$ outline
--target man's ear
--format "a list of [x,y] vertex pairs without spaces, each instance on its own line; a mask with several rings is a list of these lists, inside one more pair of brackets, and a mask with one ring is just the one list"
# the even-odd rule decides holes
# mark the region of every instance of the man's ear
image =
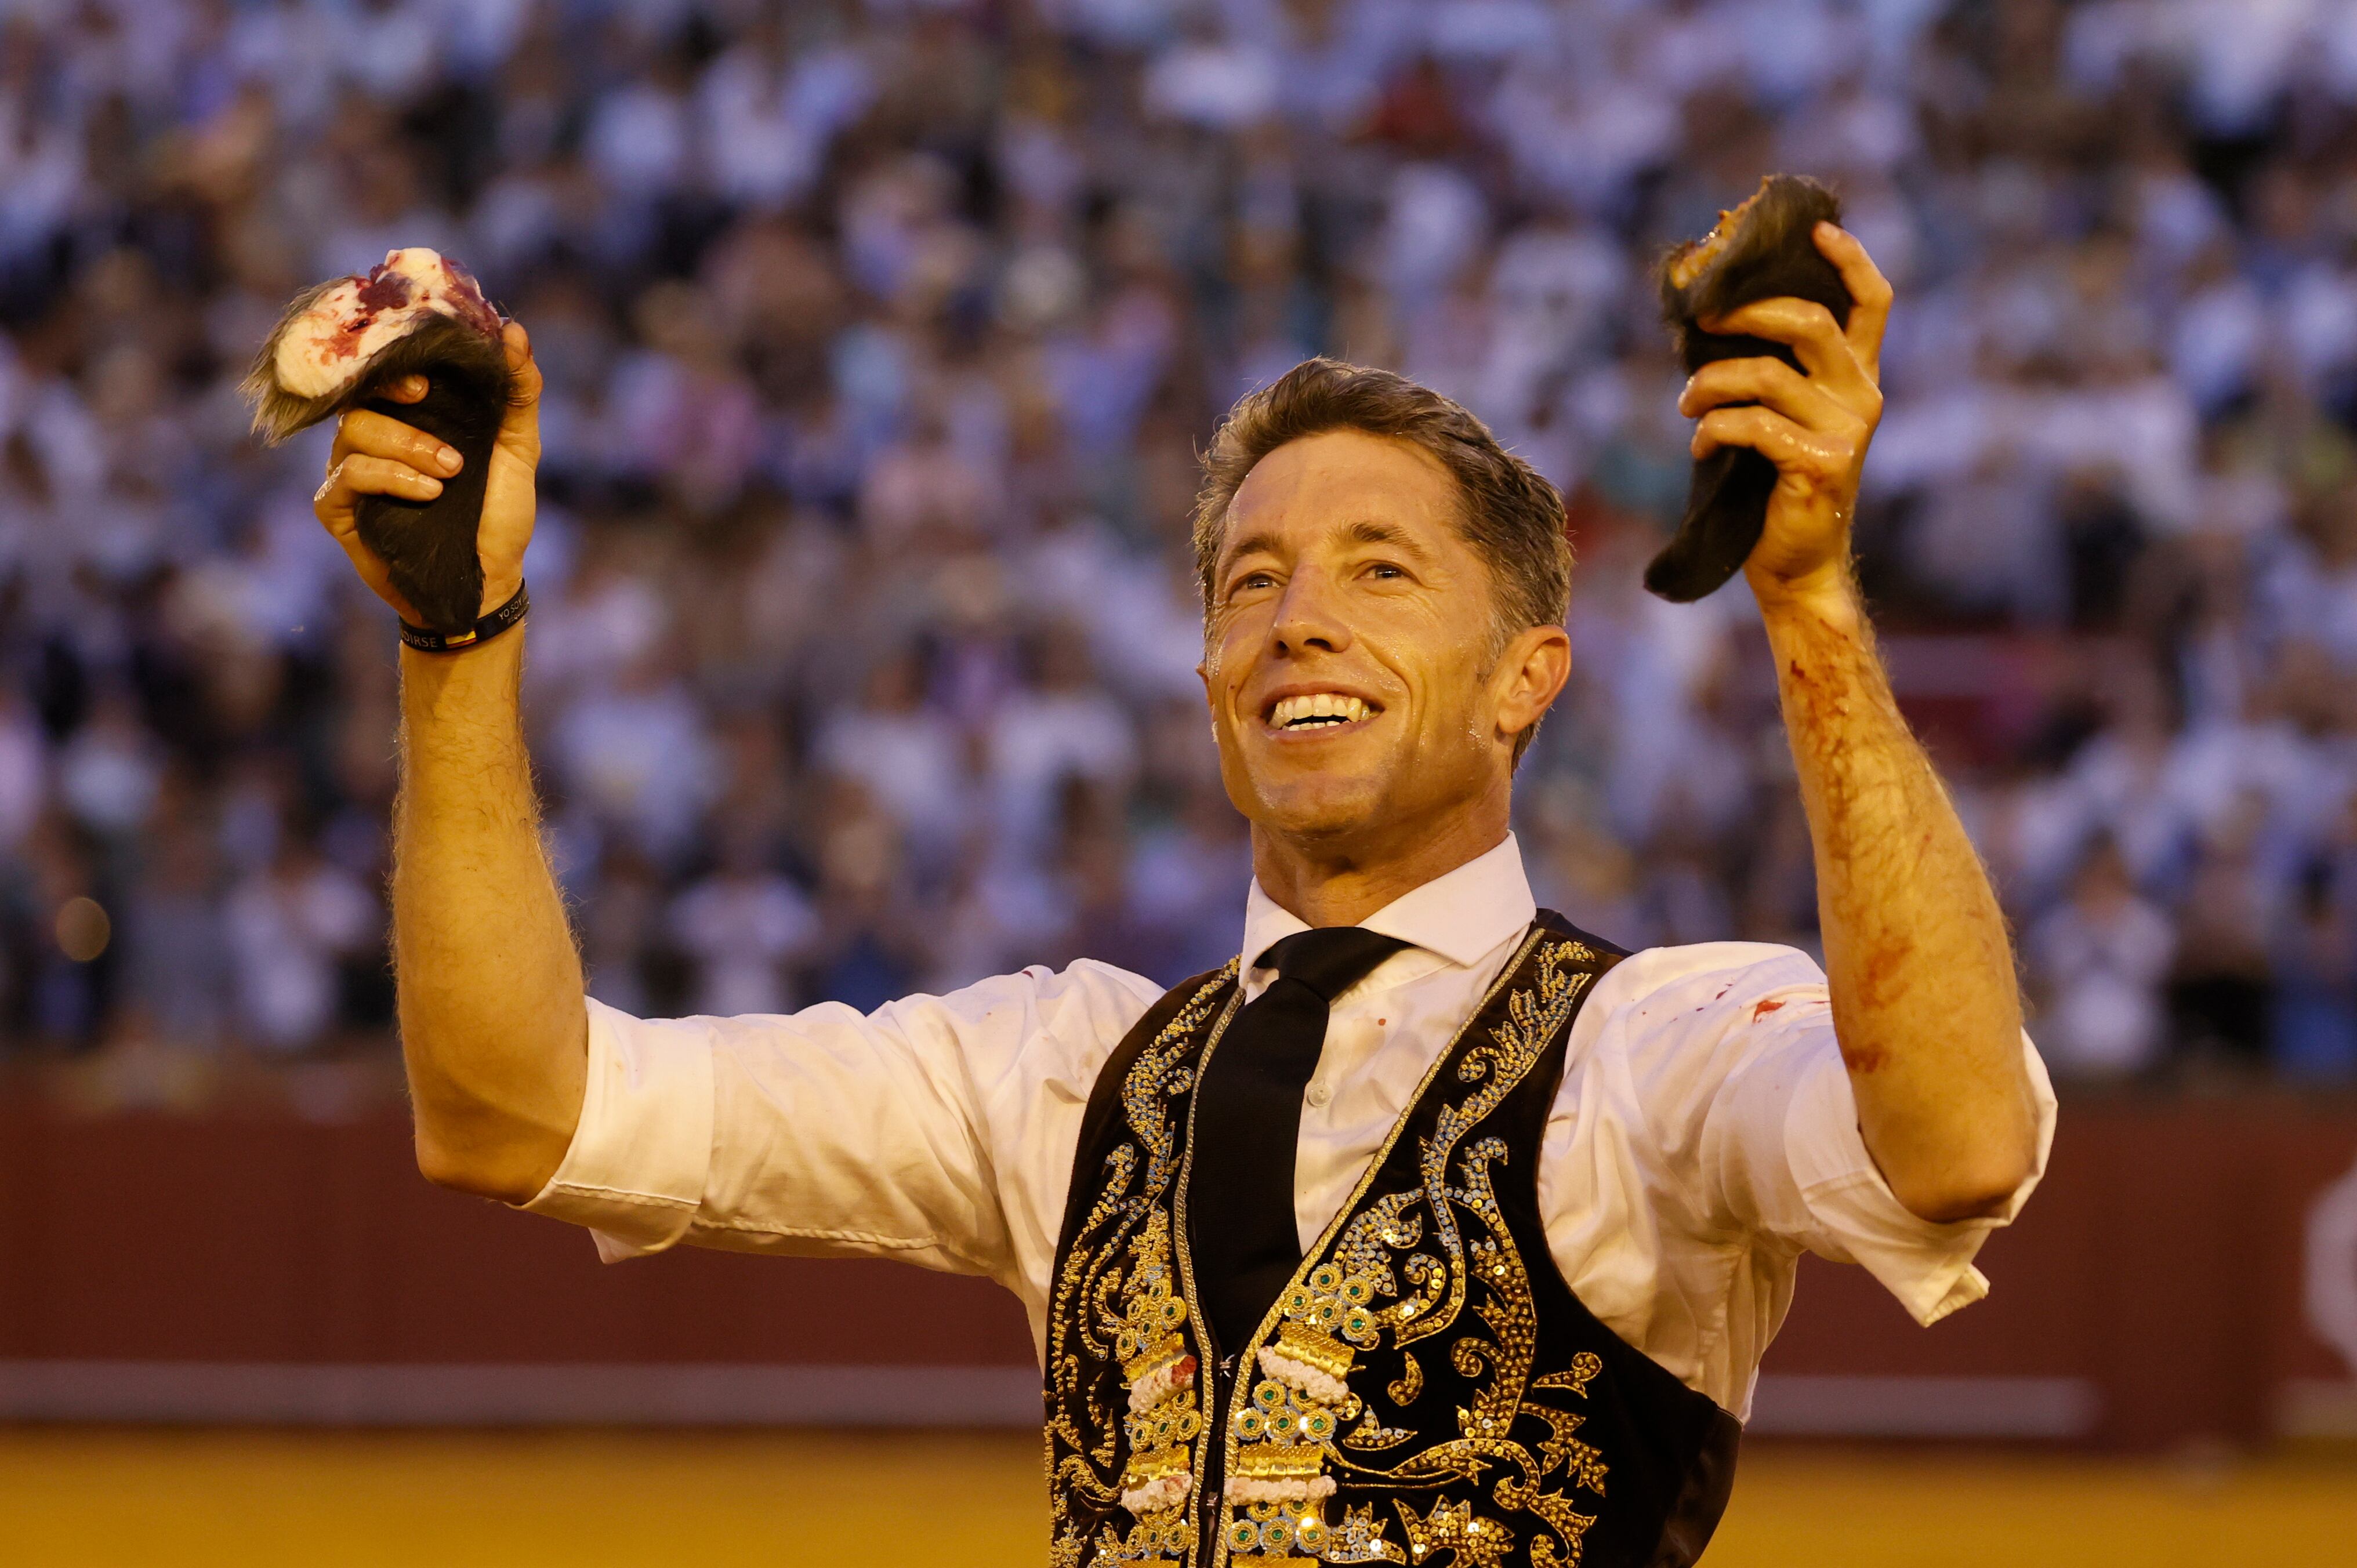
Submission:
[[1571,667],[1571,643],[1563,626],[1549,624],[1527,628],[1509,641],[1494,665],[1491,677],[1501,738],[1512,740],[1537,724],[1566,685]]

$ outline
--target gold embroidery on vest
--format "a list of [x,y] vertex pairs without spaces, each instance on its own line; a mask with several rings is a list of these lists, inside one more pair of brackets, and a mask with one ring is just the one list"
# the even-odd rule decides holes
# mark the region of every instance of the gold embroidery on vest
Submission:
[[1336,1484],[1323,1473],[1325,1447],[1335,1440],[1344,1421],[1363,1410],[1346,1384],[1359,1348],[1372,1348],[1378,1337],[1372,1305],[1377,1287],[1371,1275],[1349,1275],[1329,1263],[1295,1281],[1279,1297],[1278,1343],[1260,1346],[1255,1359],[1265,1376],[1235,1412],[1232,1422],[1237,1441],[1225,1489],[1227,1501],[1245,1505],[1244,1518],[1229,1520],[1225,1541],[1231,1553],[1265,1553],[1279,1559],[1294,1549],[1311,1556],[1322,1554],[1328,1534],[1320,1506]]
[[[1403,1490],[1467,1487],[1419,1513],[1401,1498],[1392,1504],[1417,1563],[1451,1550],[1463,1568],[1502,1564],[1523,1530],[1534,1568],[1573,1568],[1595,1516],[1573,1506],[1575,1488],[1601,1497],[1608,1469],[1602,1453],[1575,1435],[1585,1417],[1530,1397],[1543,1391],[1583,1400],[1602,1361],[1584,1351],[1566,1371],[1534,1379],[1536,1306],[1525,1268],[1497,1205],[1489,1173],[1508,1153],[1496,1137],[1458,1147],[1528,1073],[1566,1025],[1603,961],[1586,945],[1535,930],[1426,1075],[1355,1191],[1243,1351],[1238,1395],[1225,1434],[1228,1477],[1211,1543],[1214,1565],[1259,1568],[1316,1557],[1335,1563],[1410,1563],[1372,1503],[1324,1519],[1336,1475]],[[1199,990],[1132,1065],[1120,1091],[1134,1138],[1105,1159],[1100,1194],[1078,1230],[1050,1300],[1049,1447],[1054,1568],[1192,1562],[1202,1476],[1203,1385],[1186,1249],[1176,1245],[1193,1137],[1179,1148],[1170,1122],[1237,1004],[1211,1016],[1233,966]],[[1408,1344],[1445,1335],[1449,1365],[1474,1385],[1456,1413],[1458,1434],[1384,1467],[1362,1460],[1426,1434],[1432,1423],[1388,1426],[1354,1383],[1375,1351],[1399,1353],[1400,1375],[1378,1386],[1398,1410],[1422,1396],[1424,1373]],[[1413,1116],[1452,1062],[1465,1098],[1442,1106],[1417,1152],[1418,1187],[1370,1201],[1369,1191]],[[1094,1361],[1120,1363],[1128,1410],[1105,1410],[1100,1383],[1083,1383],[1082,1346]],[[1135,1520],[1125,1533],[1109,1521],[1089,1541],[1073,1509],[1120,1506]],[[1483,1041],[1465,1041],[1474,1019],[1490,1016],[1503,992],[1504,1016]],[[1527,1444],[1512,1437],[1518,1418],[1544,1424],[1546,1434]],[[1128,1437],[1126,1461],[1112,1475],[1119,1434]]]
[[1394,1403],[1402,1406],[1412,1404],[1421,1394],[1425,1383],[1422,1369],[1413,1352],[1402,1351],[1404,1369],[1401,1376],[1387,1385],[1386,1392]]
[[[1174,1275],[1169,1212],[1161,1201],[1174,1177],[1179,1151],[1171,1129],[1171,1101],[1191,1090],[1193,1043],[1236,971],[1233,962],[1198,990],[1138,1056],[1121,1086],[1123,1112],[1134,1138],[1107,1155],[1100,1194],[1082,1222],[1054,1285],[1049,1312],[1048,1443],[1051,1514],[1051,1564],[1077,1568],[1087,1551],[1092,1563],[1148,1565],[1183,1561],[1189,1553],[1193,1441],[1202,1427],[1189,1314]],[[1083,1348],[1091,1359],[1117,1361],[1124,1370],[1126,1406],[1118,1423],[1082,1380]],[[1109,1523],[1088,1543],[1071,1512],[1075,1500],[1098,1509],[1117,1502],[1136,1520],[1125,1539]],[[1128,1437],[1129,1455],[1117,1477],[1108,1475],[1117,1455],[1116,1434]]]
[[[1322,1525],[1322,1498],[1335,1487],[1327,1464],[1368,1483],[1427,1487],[1455,1482],[1480,1485],[1486,1471],[1505,1469],[1490,1494],[1500,1514],[1526,1516],[1536,1527],[1527,1550],[1534,1568],[1567,1568],[1580,1560],[1582,1537],[1594,1521],[1549,1481],[1601,1493],[1607,1466],[1598,1450],[1570,1435],[1585,1418],[1531,1401],[1532,1369],[1537,1343],[1536,1305],[1525,1267],[1498,1205],[1489,1169],[1509,1155],[1503,1140],[1485,1136],[1460,1151],[1458,1145],[1526,1076],[1575,1011],[1600,961],[1584,943],[1537,936],[1534,977],[1507,994],[1505,1019],[1459,1058],[1455,1077],[1471,1091],[1442,1108],[1418,1155],[1421,1187],[1360,1207],[1401,1131],[1395,1128],[1325,1242],[1273,1313],[1280,1357],[1305,1285],[1349,1281],[1367,1286],[1364,1347],[1401,1349],[1404,1371],[1383,1390],[1401,1406],[1421,1392],[1422,1374],[1406,1345],[1456,1329],[1449,1365],[1477,1386],[1456,1415],[1459,1436],[1430,1445],[1384,1470],[1347,1455],[1351,1440],[1320,1442],[1313,1471],[1300,1442],[1274,1443],[1266,1427],[1248,1431],[1248,1411],[1264,1409],[1261,1387],[1232,1420],[1222,1550],[1232,1568],[1315,1555],[1335,1563],[1422,1562],[1447,1549],[1462,1568],[1495,1568],[1517,1539],[1505,1519],[1475,1512],[1473,1497],[1437,1499],[1426,1514],[1394,1501],[1409,1552],[1388,1541],[1372,1511],[1346,1510],[1341,1527]],[[1349,1390],[1331,1409],[1376,1434],[1391,1432]],[[1511,1436],[1517,1418],[1526,1414],[1548,1427],[1535,1455]],[[1401,1119],[1404,1126],[1460,1042],[1452,1040]],[[1285,1411],[1297,1409],[1303,1391],[1272,1376],[1268,1382]],[[1520,975],[1533,953],[1526,945],[1501,979]],[[1285,1501],[1272,1501],[1265,1484],[1280,1479]],[[1303,1539],[1314,1522],[1323,1547]],[[1584,1398],[1587,1376],[1570,1389]]]
[[1401,1547],[1384,1539],[1385,1522],[1375,1519],[1372,1503],[1345,1509],[1342,1520],[1329,1530],[1325,1558],[1329,1562],[1345,1563],[1406,1563],[1407,1556]]
[[1533,1387],[1550,1389],[1566,1389],[1585,1399],[1588,1383],[1603,1370],[1601,1358],[1592,1351],[1582,1351],[1576,1355],[1568,1371],[1544,1375],[1534,1380]]
[[1417,1435],[1413,1429],[1383,1426],[1377,1421],[1372,1410],[1362,1406],[1359,1424],[1342,1435],[1341,1440],[1346,1445],[1364,1451],[1378,1452],[1396,1446]]
[[1502,1525],[1473,1515],[1469,1500],[1437,1500],[1427,1515],[1419,1516],[1403,1500],[1395,1503],[1415,1561],[1421,1562],[1440,1552],[1453,1552],[1455,1568],[1498,1568],[1513,1541]]

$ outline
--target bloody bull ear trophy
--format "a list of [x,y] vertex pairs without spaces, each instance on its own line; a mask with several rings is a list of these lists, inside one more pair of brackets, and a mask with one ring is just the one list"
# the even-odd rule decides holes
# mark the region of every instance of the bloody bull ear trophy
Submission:
[[[1819,221],[1839,222],[1840,203],[1829,189],[1806,177],[1775,174],[1706,236],[1673,250],[1661,265],[1660,289],[1664,315],[1688,373],[1714,360],[1770,356],[1800,369],[1791,348],[1754,337],[1717,335],[1704,330],[1698,323],[1767,297],[1795,296],[1823,305],[1846,328],[1853,301],[1835,266],[1818,251],[1812,233]],[[1724,447],[1694,464],[1686,509],[1674,538],[1649,564],[1644,581],[1648,590],[1673,602],[1695,601],[1717,589],[1742,565],[1760,538],[1777,472],[1770,460],[1748,448]]]
[[[328,281],[298,296],[262,348],[242,389],[253,404],[253,429],[270,445],[350,408],[370,408],[416,427],[457,449],[464,464],[433,499],[422,503],[375,493],[358,498],[355,519],[360,539],[385,561],[390,580],[430,630],[452,636],[471,628],[484,609],[477,535],[490,457],[514,387],[501,339],[502,321],[467,271],[428,248],[394,250],[368,274]],[[401,404],[379,395],[387,384],[414,372],[426,377],[429,391],[421,402]]]

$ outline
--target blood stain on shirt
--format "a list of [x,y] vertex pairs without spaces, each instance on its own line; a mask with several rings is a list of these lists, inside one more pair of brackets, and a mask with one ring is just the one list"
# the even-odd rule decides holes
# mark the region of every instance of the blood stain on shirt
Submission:
[[1752,1014],[1752,1022],[1757,1023],[1767,1014],[1780,1009],[1785,1004],[1782,1001],[1772,998],[1767,998],[1756,1003]]

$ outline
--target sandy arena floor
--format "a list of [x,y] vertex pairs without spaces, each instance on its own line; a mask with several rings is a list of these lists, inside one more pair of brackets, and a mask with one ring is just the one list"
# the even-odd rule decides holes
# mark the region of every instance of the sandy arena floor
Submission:
[[[357,1434],[34,1432],[0,1432],[0,1561],[23,1565],[334,1565],[338,1568],[645,1564],[1029,1567],[1041,1560],[1037,1444],[1015,1434]],[[2357,1562],[2357,1463],[2347,1456],[2162,1464],[2028,1455],[1971,1456],[1764,1448],[1749,1454],[1729,1517],[1706,1562],[1709,1568],[1987,1568],[2136,1564],[2139,1568]]]

